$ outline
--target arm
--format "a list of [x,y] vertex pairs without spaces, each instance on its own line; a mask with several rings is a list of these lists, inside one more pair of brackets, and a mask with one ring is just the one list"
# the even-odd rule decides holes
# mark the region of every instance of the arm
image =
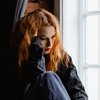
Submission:
[[20,70],[20,76],[21,76],[23,81],[24,81],[25,84],[27,84],[32,81],[34,80],[32,79],[36,79],[36,77],[45,71],[45,60],[43,54],[43,50],[40,44],[39,38],[40,37],[36,36],[32,38],[31,45],[29,47],[29,57],[28,61],[25,61],[22,66]]
[[43,49],[40,44],[40,38],[38,36],[34,36],[36,37],[33,37],[29,50],[29,58],[28,63],[31,67],[33,63],[34,66],[35,64],[34,69],[36,66],[37,69],[43,72],[45,71],[45,59],[43,55],[44,55],[44,53]]
[[60,70],[57,72],[63,83],[70,96],[71,100],[88,100],[88,97],[86,93],[83,85],[77,73],[76,67],[73,65],[73,62],[70,66],[70,67],[67,68],[67,67],[62,64],[61,63]]
[[25,61],[22,66],[22,67],[18,69],[19,77],[17,83],[17,88],[16,92],[18,100],[20,99],[18,98],[23,98],[23,97],[27,90],[30,83],[35,83],[37,79],[38,76],[45,71],[45,60],[43,54],[43,50],[40,45],[39,40],[39,38],[37,37],[33,37],[31,44],[29,48],[29,57],[28,61]]

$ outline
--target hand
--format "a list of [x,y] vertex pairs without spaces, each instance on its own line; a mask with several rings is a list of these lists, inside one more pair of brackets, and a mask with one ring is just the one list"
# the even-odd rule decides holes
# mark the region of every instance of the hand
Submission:
[[36,36],[32,38],[31,44],[29,50],[29,59],[33,61],[37,61],[42,58],[43,54],[43,49],[40,44],[40,40],[38,36]]
[[38,68],[41,69],[43,69],[44,71],[45,67],[45,60],[43,55],[44,53],[43,49],[40,44],[40,38],[38,36],[34,36],[32,39],[31,44],[29,50],[29,61],[31,61],[31,63],[36,63]]

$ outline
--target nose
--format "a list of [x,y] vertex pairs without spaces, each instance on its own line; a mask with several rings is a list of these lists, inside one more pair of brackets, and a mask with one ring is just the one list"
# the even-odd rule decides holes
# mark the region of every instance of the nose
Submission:
[[47,46],[52,47],[52,39],[48,39],[47,42]]

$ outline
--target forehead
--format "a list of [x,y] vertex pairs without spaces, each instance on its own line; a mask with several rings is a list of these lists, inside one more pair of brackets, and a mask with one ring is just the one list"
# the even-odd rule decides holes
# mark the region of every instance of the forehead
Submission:
[[55,28],[52,26],[44,26],[39,30],[38,34],[40,37],[40,35],[48,37],[53,37],[51,36],[55,35]]

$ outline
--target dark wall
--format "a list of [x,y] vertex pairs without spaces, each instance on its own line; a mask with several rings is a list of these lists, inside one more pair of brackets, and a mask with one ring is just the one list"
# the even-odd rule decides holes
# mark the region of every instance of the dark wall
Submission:
[[[26,5],[25,15],[30,12],[34,9],[41,8],[43,8],[51,12],[52,13],[54,13],[54,0],[37,0],[37,2],[33,2],[30,0],[28,0],[27,7]],[[35,1],[36,0],[34,0],[34,1]]]

